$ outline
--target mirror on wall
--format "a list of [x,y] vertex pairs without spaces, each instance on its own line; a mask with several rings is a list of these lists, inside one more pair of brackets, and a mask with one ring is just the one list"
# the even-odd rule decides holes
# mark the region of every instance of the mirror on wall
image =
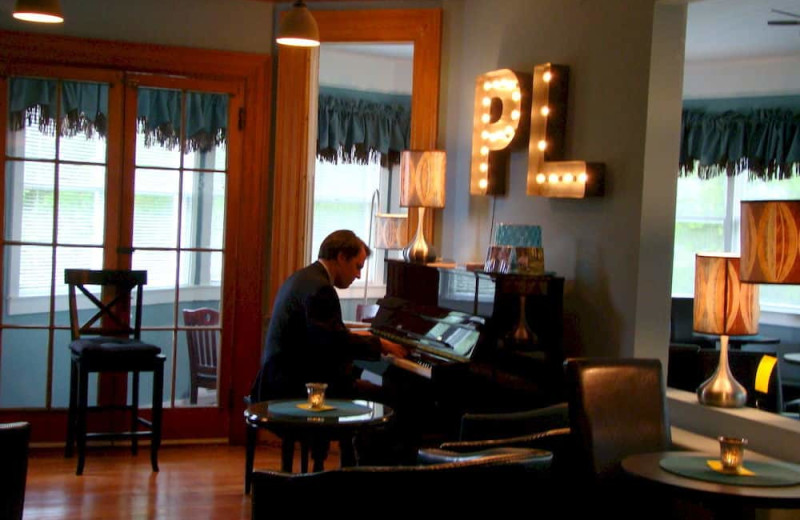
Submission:
[[[330,232],[342,228],[350,229],[374,247],[374,230],[373,213],[406,213],[406,208],[399,208],[399,151],[409,145],[414,47],[412,43],[395,44],[371,43],[322,43],[319,52],[317,141],[316,160],[309,163],[309,186],[313,207],[310,217],[310,259],[314,258],[321,242]],[[375,249],[370,259],[368,273],[355,283],[350,290],[366,298],[365,283],[382,294],[384,258],[399,253]],[[341,141],[361,143],[353,147],[336,147]],[[375,153],[378,146],[389,146],[389,153]],[[347,314],[350,306],[343,301],[343,311]]]
[[[310,210],[312,202],[309,195],[309,163],[315,160],[316,129],[309,128],[316,124],[317,85],[319,51],[279,46],[277,53],[276,96],[274,120],[274,146],[271,242],[282,246],[271,250],[268,300],[272,300],[282,280],[307,262],[311,248]],[[412,62],[413,74],[408,78],[412,85],[409,149],[432,149],[437,145],[438,124],[442,14],[441,8],[425,9],[318,10],[314,12],[323,45],[335,43],[413,44]],[[416,215],[410,215],[409,228],[416,227]],[[432,229],[433,219],[426,217],[426,232]]]

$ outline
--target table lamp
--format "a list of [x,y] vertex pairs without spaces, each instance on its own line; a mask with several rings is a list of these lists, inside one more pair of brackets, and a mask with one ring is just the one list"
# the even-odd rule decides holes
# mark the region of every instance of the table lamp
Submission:
[[390,250],[399,250],[405,247],[407,239],[408,219],[406,214],[393,214],[379,213],[374,216],[376,221],[375,244],[375,248]]
[[768,200],[763,201],[741,201],[741,254],[740,277],[743,282],[775,284],[800,284],[800,252],[798,248],[800,241],[800,200]]
[[417,230],[413,239],[403,250],[403,256],[406,261],[423,263],[435,261],[436,253],[432,246],[425,240],[423,228],[425,208],[443,208],[445,204],[445,183],[446,155],[444,151],[434,150],[406,150],[401,153],[400,172],[400,205],[404,207],[418,207],[418,213]]
[[[368,246],[378,249],[384,249],[388,250],[397,249],[402,249],[406,243],[407,231],[407,215],[403,214],[389,214],[376,212],[380,209],[380,192],[376,189],[373,193],[371,202],[368,238]],[[365,267],[364,291],[363,304],[366,305],[367,298],[370,262],[367,262]],[[375,241],[373,246],[372,240],[373,220],[375,224]]]
[[696,258],[695,277],[693,331],[701,333],[720,335],[720,352],[718,365],[712,376],[698,387],[697,394],[700,403],[712,406],[734,408],[746,405],[747,393],[744,387],[733,377],[728,360],[728,335],[757,334],[760,313],[758,285],[740,283],[739,276],[740,260],[738,256],[728,253],[697,253]]

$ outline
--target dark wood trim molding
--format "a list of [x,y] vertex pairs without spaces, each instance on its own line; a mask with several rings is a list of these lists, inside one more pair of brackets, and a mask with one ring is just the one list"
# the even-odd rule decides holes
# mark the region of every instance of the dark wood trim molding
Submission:
[[[241,159],[241,163],[230,168],[238,174],[228,179],[226,254],[224,266],[223,327],[221,366],[222,379],[218,389],[219,408],[190,410],[165,409],[164,437],[218,437],[228,435],[234,441],[243,440],[244,431],[242,419],[243,397],[248,394],[260,360],[266,280],[268,222],[269,176],[271,57],[267,55],[125,42],[105,41],[71,37],[0,31],[0,74],[5,74],[10,65],[28,64],[116,70],[125,72],[162,73],[235,83],[241,87],[233,95],[242,98],[232,105],[245,108],[245,128],[238,130],[239,113],[230,115],[237,125],[230,130],[242,132],[241,150],[228,150],[232,161]],[[66,427],[53,426],[53,422],[62,424],[63,411],[10,411],[0,413],[0,422],[9,418],[39,421],[42,427],[33,428],[34,436],[44,435],[39,440],[53,440],[63,436]],[[170,426],[171,415],[184,418]]]
[[[318,63],[314,56],[319,51],[279,47],[277,71],[274,176],[274,195],[270,263],[269,306],[281,284],[292,272],[303,266],[307,227],[308,168],[313,156],[306,145],[309,141],[309,103],[310,81],[316,81],[317,73],[310,68]],[[414,44],[411,127],[411,147],[417,149],[431,149],[436,147],[438,127],[442,11],[438,9],[357,10],[316,10],[312,13],[319,24],[321,42],[410,42]],[[416,230],[416,212],[410,212],[409,230]],[[432,219],[426,219],[426,237],[433,237]]]

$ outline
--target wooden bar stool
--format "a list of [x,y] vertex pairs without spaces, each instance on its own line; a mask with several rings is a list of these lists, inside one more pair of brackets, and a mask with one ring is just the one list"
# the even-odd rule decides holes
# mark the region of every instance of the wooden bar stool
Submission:
[[[65,282],[69,287],[69,309],[72,340],[69,346],[71,353],[71,373],[68,424],[65,456],[71,457],[76,443],[78,454],[77,476],[83,472],[87,439],[130,439],[133,454],[137,454],[138,438],[149,438],[151,443],[151,464],[154,471],[158,471],[157,454],[161,438],[164,357],[159,346],[141,342],[140,337],[143,286],[147,283],[147,271],[66,269]],[[100,398],[97,406],[88,406],[88,378],[93,373],[132,373],[132,393],[131,404],[123,403],[100,404]],[[87,417],[90,412],[130,411],[130,431],[87,432]],[[139,416],[139,376],[141,372],[153,372],[152,407],[150,420]],[[79,321],[77,294],[78,289],[96,308],[96,312],[84,322]],[[85,286],[100,286],[103,298],[98,298]],[[135,290],[132,321],[131,327],[131,298]],[[145,429],[138,429],[141,424]]]

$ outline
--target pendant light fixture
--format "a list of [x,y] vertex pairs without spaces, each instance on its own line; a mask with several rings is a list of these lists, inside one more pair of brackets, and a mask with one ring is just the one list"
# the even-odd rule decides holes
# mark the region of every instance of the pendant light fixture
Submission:
[[60,0],[16,0],[13,17],[17,19],[30,22],[55,24],[58,23],[63,23],[64,20],[61,8]]
[[281,19],[276,40],[278,44],[290,46],[307,47],[315,47],[320,45],[319,30],[315,19],[303,1],[299,0],[294,3],[292,7]]

